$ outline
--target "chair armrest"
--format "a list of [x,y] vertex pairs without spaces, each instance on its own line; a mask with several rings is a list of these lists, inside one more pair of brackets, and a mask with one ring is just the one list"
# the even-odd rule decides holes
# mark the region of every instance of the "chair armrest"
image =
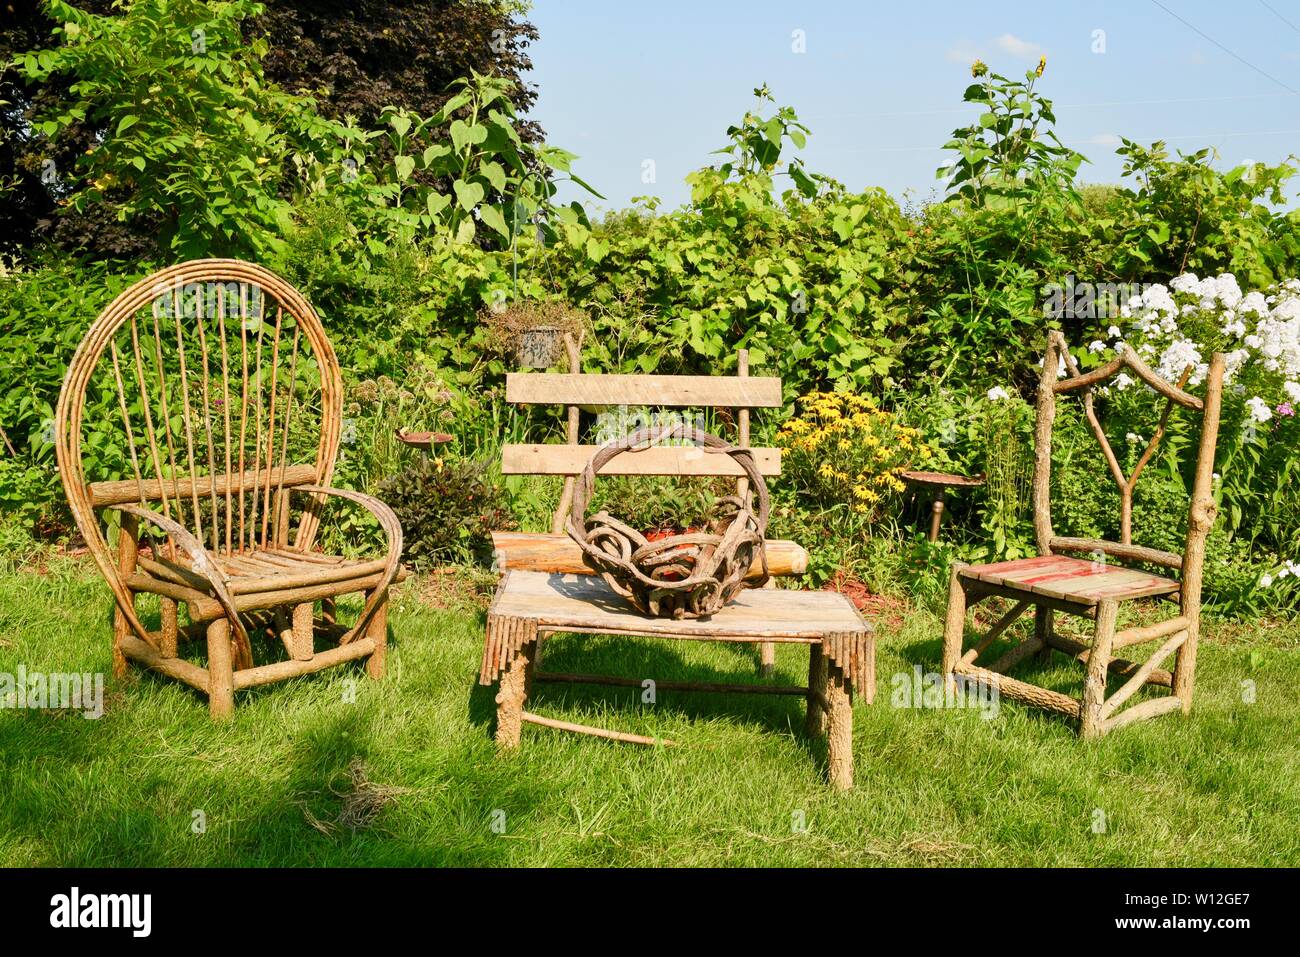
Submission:
[[388,589],[399,571],[403,542],[402,530],[398,518],[391,508],[378,499],[364,493],[324,486],[303,485],[284,489],[287,491],[338,497],[361,505],[377,520],[386,535],[388,546],[388,555],[380,584],[373,590],[360,616],[351,631],[340,642],[346,644],[359,634],[363,634],[379,605],[384,599]]
[[190,557],[192,572],[205,580],[230,623],[233,635],[239,648],[239,656],[245,662],[244,667],[251,667],[251,647],[247,632],[235,608],[226,577],[221,569],[195,535],[174,520],[155,511],[133,504],[107,506],[113,510],[129,514],[166,532]]

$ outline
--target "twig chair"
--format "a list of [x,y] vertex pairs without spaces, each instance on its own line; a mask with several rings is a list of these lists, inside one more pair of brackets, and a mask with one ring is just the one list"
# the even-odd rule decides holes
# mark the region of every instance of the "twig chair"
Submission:
[[[1049,335],[1038,391],[1033,492],[1035,531],[1039,557],[982,565],[955,564],[952,570],[941,666],[950,688],[958,675],[993,685],[1003,695],[1077,720],[1081,737],[1094,738],[1137,721],[1178,710],[1187,713],[1192,706],[1205,545],[1217,511],[1212,494],[1213,466],[1220,418],[1224,357],[1218,353],[1209,360],[1204,399],[1184,391],[1190,369],[1178,384],[1167,382],[1127,348],[1110,362],[1086,374],[1080,372],[1061,333]],[[1111,476],[1120,490],[1120,542],[1057,536],[1053,530],[1050,494],[1053,426],[1058,395],[1081,391],[1085,416],[1100,445]],[[1192,488],[1184,552],[1178,554],[1134,544],[1131,539],[1132,495],[1136,482],[1160,444],[1175,405],[1201,415],[1202,429]],[[1094,411],[1093,389],[1127,369],[1166,400],[1158,426],[1129,476],[1124,474]],[[1055,649],[1083,663],[1087,672],[1080,700],[1006,675],[1007,671],[1036,654],[1047,659]],[[1010,599],[1014,604],[968,651],[964,646],[965,619],[968,608],[994,595]],[[1178,613],[1151,624],[1116,630],[1119,604],[1146,597],[1177,602]],[[980,655],[1032,606],[1035,612],[1035,632],[988,665],[977,664]],[[1093,621],[1092,641],[1080,642],[1053,631],[1055,611]],[[1107,557],[1176,571],[1176,579],[1106,562]],[[1113,656],[1119,649],[1159,643],[1140,663]],[[1147,685],[1170,688],[1170,693],[1121,708]],[[1127,679],[1108,695],[1108,674]],[[1160,667],[1171,654],[1177,654],[1173,672]],[[1060,379],[1061,362],[1069,375]]]
[[[55,421],[55,444],[62,483],[79,530],[115,598],[113,668],[120,677],[130,660],[179,680],[206,694],[214,719],[233,713],[234,692],[367,657],[369,675],[379,679],[385,668],[388,588],[400,577],[401,529],[391,509],[368,495],[329,487],[340,443],[342,387],[338,361],[317,315],[298,291],[260,266],[234,260],[199,260],[164,269],[124,290],[95,320],[73,357],[60,394]],[[376,520],[387,540],[383,554],[364,560],[322,553],[314,545],[330,498],[359,506]],[[282,641],[288,659],[255,665],[250,635],[266,629]],[[337,622],[335,598],[357,591],[365,595],[364,609],[350,628]],[[161,628],[149,631],[136,613],[136,595],[158,595]],[[180,657],[178,643],[187,638],[206,638],[206,668]],[[118,527],[116,549],[109,549],[104,520]],[[332,640],[335,647],[315,651],[317,634]],[[159,539],[146,550],[142,532]],[[177,620],[181,605],[187,609],[187,626]]]

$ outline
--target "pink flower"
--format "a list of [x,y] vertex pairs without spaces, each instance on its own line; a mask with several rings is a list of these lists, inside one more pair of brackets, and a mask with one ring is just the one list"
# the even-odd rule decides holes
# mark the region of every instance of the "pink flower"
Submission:
[[1282,402],[1275,410],[1279,416],[1295,416],[1295,411],[1291,403],[1287,402]]

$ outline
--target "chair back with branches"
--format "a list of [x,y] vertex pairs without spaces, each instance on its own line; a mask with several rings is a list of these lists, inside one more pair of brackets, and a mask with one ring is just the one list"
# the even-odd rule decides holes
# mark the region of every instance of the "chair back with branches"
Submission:
[[[1076,553],[1099,553],[1125,561],[1148,563],[1180,572],[1180,601],[1184,615],[1199,613],[1205,545],[1216,514],[1212,485],[1223,385],[1224,355],[1214,354],[1203,371],[1206,395],[1203,399],[1185,390],[1195,370],[1187,368],[1176,384],[1163,379],[1129,348],[1122,348],[1113,360],[1089,372],[1081,372],[1060,332],[1050,333],[1038,391],[1033,498],[1036,541],[1041,554]],[[1118,490],[1120,499],[1120,541],[1057,536],[1053,530],[1050,492],[1052,457],[1052,434],[1058,396],[1081,391],[1084,416],[1099,443],[1107,469]],[[1201,417],[1201,436],[1192,481],[1185,545],[1181,554],[1135,544],[1132,540],[1133,493],[1138,480],[1160,447],[1175,406]],[[1096,413],[1094,390],[1126,370],[1165,400],[1158,425],[1129,474],[1125,474]]]
[[309,549],[318,523],[318,502],[308,505],[291,531],[286,489],[329,484],[340,439],[342,383],[337,359],[317,314],[298,291],[262,267],[236,260],[201,260],[170,267],[143,279],[118,296],[90,327],[68,370],[55,417],[55,444],[62,480],[77,526],[134,632],[146,636],[95,511],[112,505],[123,515],[148,509],[166,533],[163,547],[174,561],[178,546],[198,562],[201,555],[230,556],[275,545],[302,551]]

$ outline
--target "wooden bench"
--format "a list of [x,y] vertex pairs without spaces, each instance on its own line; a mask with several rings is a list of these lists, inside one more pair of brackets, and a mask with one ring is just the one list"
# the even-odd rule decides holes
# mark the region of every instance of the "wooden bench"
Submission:
[[[494,535],[497,568],[504,573],[488,615],[480,684],[498,682],[496,741],[503,750],[519,746],[523,724],[528,723],[633,743],[654,744],[654,739],[542,717],[524,709],[535,681],[641,687],[641,680],[603,675],[548,673],[539,667],[543,639],[554,632],[666,639],[758,643],[764,676],[771,675],[775,643],[807,644],[811,653],[808,685],[749,684],[655,681],[656,689],[790,695],[806,698],[808,734],[828,736],[828,777],[835,788],[852,787],[852,701],[855,690],[871,703],[875,690],[873,634],[850,601],[840,594],[767,588],[748,590],[709,619],[671,620],[646,618],[613,591],[584,561],[579,547],[561,532],[571,504],[574,480],[600,446],[580,444],[580,411],[612,407],[733,408],[737,445],[749,447],[751,409],[782,406],[780,379],[747,376],[747,353],[739,353],[739,375],[731,377],[637,376],[582,374],[511,374],[507,376],[506,401],[523,404],[563,405],[567,415],[566,444],[506,445],[502,453],[503,473],[563,476],[565,485],[548,535],[500,532]],[[601,475],[735,476],[742,495],[748,482],[729,456],[707,454],[692,446],[660,446],[613,459]],[[796,575],[806,572],[807,552],[791,541],[767,542],[769,574]],[[774,477],[780,472],[780,449],[752,449],[761,474]],[[567,341],[570,370],[579,368],[576,343]]]

